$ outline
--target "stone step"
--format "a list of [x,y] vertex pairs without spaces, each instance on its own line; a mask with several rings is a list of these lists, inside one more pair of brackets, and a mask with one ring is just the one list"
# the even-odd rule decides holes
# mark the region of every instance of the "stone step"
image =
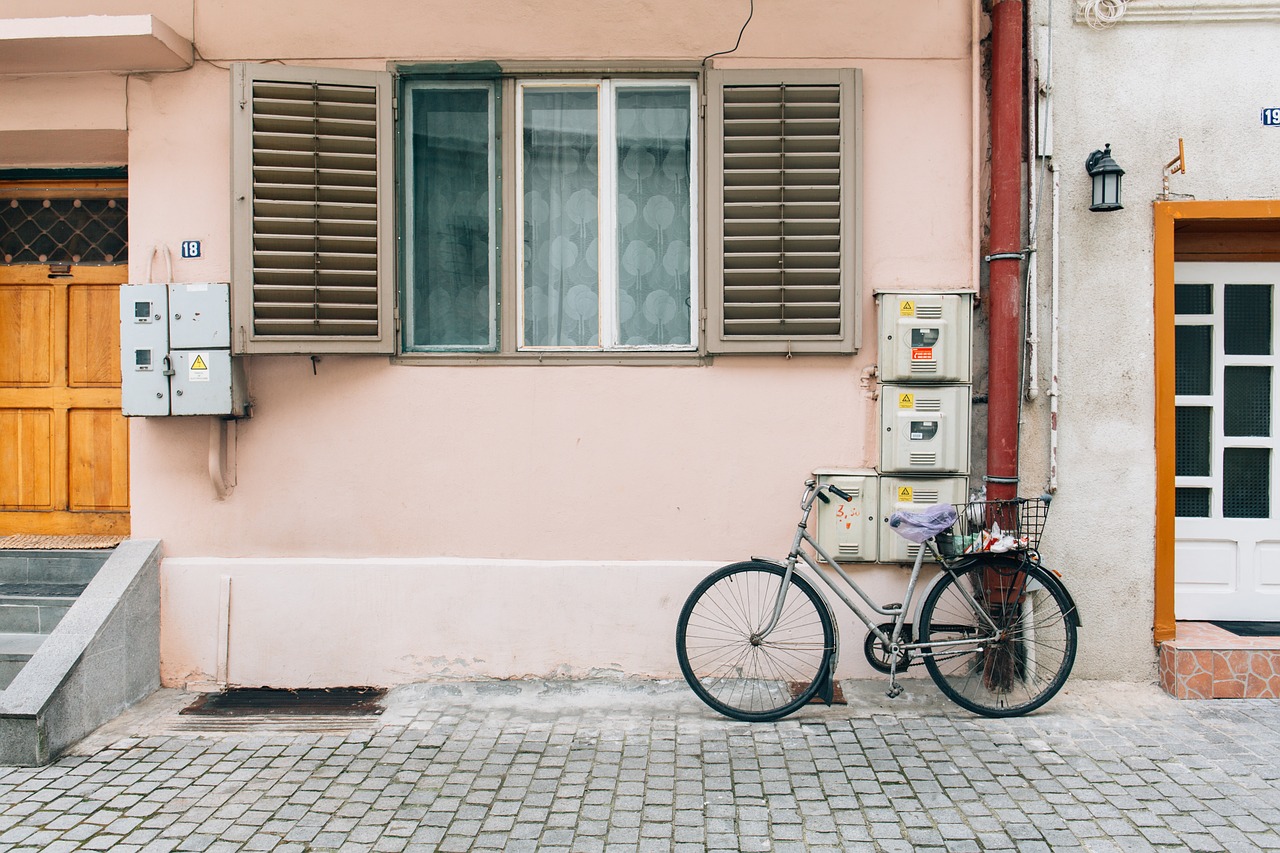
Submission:
[[25,664],[35,653],[45,638],[44,634],[22,633],[0,633],[0,690],[6,689]]
[[87,584],[95,575],[111,554],[112,549],[54,550],[0,550],[0,583],[70,583]]
[[77,597],[85,588],[86,584],[12,583],[0,583],[0,633],[20,633],[49,634],[74,603]]

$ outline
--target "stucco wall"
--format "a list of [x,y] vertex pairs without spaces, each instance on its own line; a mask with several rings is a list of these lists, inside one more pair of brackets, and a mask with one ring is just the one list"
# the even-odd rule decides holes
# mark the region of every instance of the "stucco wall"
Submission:
[[[802,479],[817,467],[872,465],[877,444],[860,376],[875,360],[874,290],[974,288],[976,234],[974,5],[941,1],[911,4],[762,0],[736,54],[714,60],[723,67],[853,66],[863,69],[863,351],[853,357],[721,357],[698,366],[420,366],[389,363],[385,357],[251,357],[247,362],[255,415],[237,428],[235,488],[227,501],[215,501],[207,470],[208,422],[204,419],[135,419],[131,424],[133,533],[164,539],[164,676],[166,683],[212,679],[228,652],[231,677],[240,683],[309,684],[400,681],[439,675],[581,674],[600,670],[667,677],[677,673],[672,642],[675,613],[693,585],[711,566],[760,552],[781,555],[790,541]],[[309,2],[198,4],[146,8],[120,3],[111,13],[151,12],[194,41],[205,60],[188,71],[128,78],[131,281],[163,278],[163,263],[151,268],[151,248],[202,239],[205,257],[173,264],[177,281],[227,280],[230,274],[230,83],[226,63],[242,59],[385,69],[388,62],[488,59],[676,59],[691,62],[732,46],[749,4],[719,2],[442,3],[389,0],[357,5]],[[21,6],[14,14],[75,14],[80,3]],[[861,629],[846,631],[845,671],[859,667]],[[899,569],[882,569],[870,585],[888,596],[903,580]],[[218,610],[222,578],[230,578],[230,607]]]
[[[1052,24],[1053,161],[1060,167],[1060,368],[1058,488],[1046,536],[1045,556],[1071,583],[1086,621],[1077,672],[1090,678],[1153,678],[1154,503],[1153,202],[1161,191],[1162,166],[1178,155],[1178,137],[1184,139],[1189,172],[1171,177],[1172,196],[1211,200],[1280,197],[1280,131],[1260,125],[1260,110],[1280,102],[1269,66],[1280,53],[1280,33],[1272,22],[1203,22],[1215,3],[1202,4],[1183,22],[1145,23],[1128,19],[1101,31],[1074,20],[1075,3],[1036,3],[1041,78],[1048,73],[1048,24]],[[1108,143],[1125,173],[1123,211],[1090,213],[1090,181],[1083,165],[1088,154]],[[1048,390],[1051,215],[1050,178],[1043,165],[1037,172],[1041,194],[1039,292],[1041,342],[1040,387]],[[1027,405],[1023,444],[1024,493],[1033,493],[1047,483],[1048,398],[1045,394]]]

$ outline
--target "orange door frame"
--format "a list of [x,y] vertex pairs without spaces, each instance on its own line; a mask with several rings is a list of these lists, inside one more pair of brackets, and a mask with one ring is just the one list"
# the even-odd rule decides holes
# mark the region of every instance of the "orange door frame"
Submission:
[[1174,599],[1175,568],[1174,561],[1175,527],[1175,333],[1174,298],[1175,224],[1182,220],[1280,219],[1280,200],[1249,200],[1245,201],[1167,201],[1154,203],[1154,296],[1156,505],[1155,551],[1155,607],[1153,633],[1155,643],[1173,639],[1176,634]]

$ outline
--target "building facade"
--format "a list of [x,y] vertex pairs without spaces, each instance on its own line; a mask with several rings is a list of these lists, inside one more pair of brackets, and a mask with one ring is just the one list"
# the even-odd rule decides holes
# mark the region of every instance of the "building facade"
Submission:
[[[1106,648],[1084,646],[1087,668],[1108,678],[1153,677],[1152,641],[1170,641],[1193,620],[1274,621],[1280,614],[1280,543],[1277,538],[1275,339],[1280,181],[1280,127],[1274,126],[1275,87],[1263,68],[1280,53],[1274,5],[1213,0],[1187,4],[1132,0],[1127,3],[1033,3],[1032,8],[1034,166],[1029,197],[1036,225],[1032,301],[1037,307],[1038,360],[1029,367],[1023,474],[1059,486],[1046,556],[1070,574],[1088,627],[1114,638]],[[1123,171],[1121,209],[1095,211],[1086,160],[1106,147]]]
[[[673,630],[683,598],[711,568],[755,554],[781,554],[792,536],[802,480],[818,471],[882,466],[880,305],[936,293],[984,295],[987,214],[987,14],[978,2],[892,5],[873,2],[375,3],[16,2],[7,7],[0,57],[0,162],[15,209],[127,209],[127,265],[112,251],[63,259],[23,243],[5,260],[6,309],[29,342],[58,326],[62,392],[20,395],[45,380],[14,353],[6,369],[11,470],[53,473],[13,478],[4,498],[5,531],[116,532],[163,540],[163,683],[326,686],[454,678],[676,676]],[[1201,501],[1202,481],[1172,482],[1172,400],[1157,396],[1172,315],[1163,302],[1185,212],[1274,222],[1279,131],[1259,122],[1261,58],[1276,55],[1272,31],[1231,17],[1183,27],[1140,21],[1169,4],[1130,2],[1128,18],[1103,31],[1073,2],[1028,7],[1035,98],[1030,210],[1035,212],[1026,396],[1020,493],[1056,492],[1043,550],[1071,584],[1084,616],[1076,677],[1151,679],[1172,585],[1172,500]],[[121,284],[227,284],[231,319],[226,346],[248,415],[118,415],[117,288]],[[1109,142],[1125,170],[1123,210],[1089,213],[1086,155]],[[1200,209],[1162,191],[1161,170],[1183,136],[1191,169],[1172,177],[1171,192],[1242,207]],[[906,572],[889,561],[862,565],[870,591],[887,599],[903,586]],[[840,675],[864,675],[860,629],[845,628]],[[973,389],[982,401],[985,303],[977,300]],[[189,349],[171,382],[206,380]],[[968,488],[981,488],[982,447],[971,441],[969,471]],[[1190,30],[1205,48],[1191,56],[1172,48]],[[1155,61],[1170,87],[1139,85]],[[981,401],[972,409],[975,437],[985,430]],[[126,345],[125,374],[140,367]]]

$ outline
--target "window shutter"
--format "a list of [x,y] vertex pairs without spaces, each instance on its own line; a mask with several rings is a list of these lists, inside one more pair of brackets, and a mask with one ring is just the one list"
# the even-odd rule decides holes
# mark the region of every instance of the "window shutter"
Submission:
[[708,296],[710,320],[707,347],[710,352],[854,352],[858,343],[858,300],[860,288],[859,204],[860,76],[856,69],[779,71],[711,71],[708,77]]
[[394,290],[391,139],[393,135],[390,78],[385,73],[240,64],[233,66],[233,251],[234,349],[241,353],[393,352],[395,340],[392,317]]

